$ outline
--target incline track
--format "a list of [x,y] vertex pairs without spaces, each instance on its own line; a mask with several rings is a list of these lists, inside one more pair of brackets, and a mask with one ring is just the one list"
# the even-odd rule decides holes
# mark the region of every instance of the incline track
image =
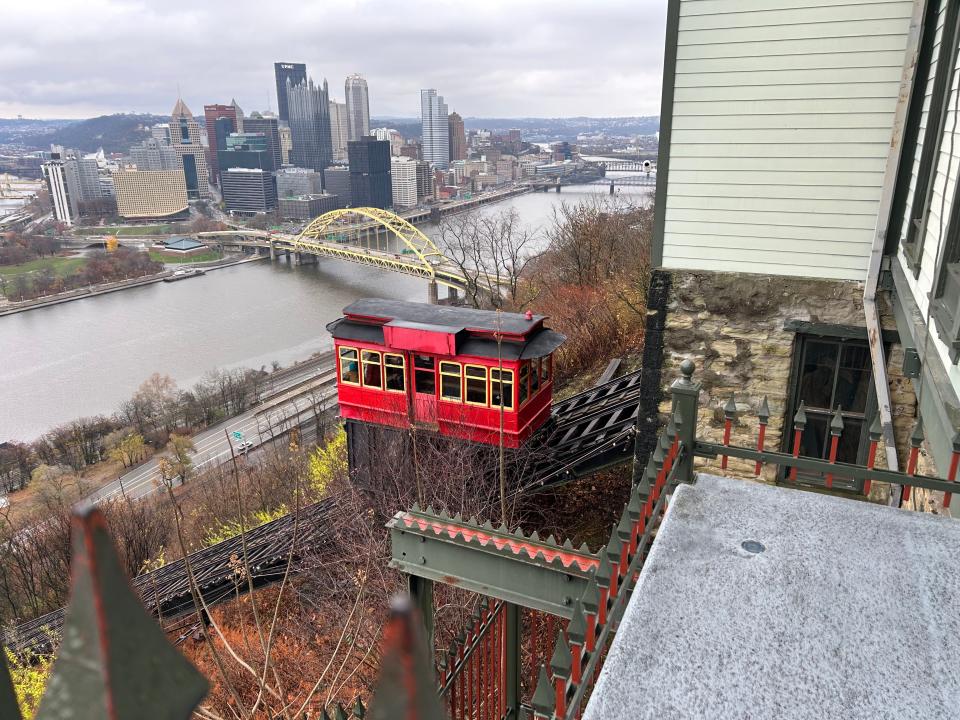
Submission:
[[[326,499],[301,509],[297,524],[292,514],[248,531],[246,535],[247,552],[251,574],[255,586],[262,586],[281,580],[285,572],[290,550],[293,546],[295,571],[301,548],[317,549],[332,537],[326,520],[334,502]],[[249,590],[247,580],[243,573],[243,552],[241,538],[238,536],[189,554],[191,569],[206,604],[214,604]],[[181,558],[153,571],[139,575],[131,581],[132,588],[139,594],[147,612],[167,620],[195,610],[188,582],[185,561]],[[64,617],[64,609],[60,609],[19,625],[5,637],[5,644],[15,652],[48,652],[59,636]]]
[[[522,455],[514,469],[521,479],[516,493],[530,492],[564,483],[606,467],[632,459],[637,410],[640,400],[640,371],[636,371],[553,404],[551,420],[530,440],[531,451]],[[235,537],[189,555],[192,570],[205,601],[214,604],[246,592],[249,586],[242,574],[243,555],[240,537]],[[184,560],[180,559],[132,579],[132,587],[139,593],[147,611],[166,620],[195,611]],[[294,517],[289,515],[246,532],[250,569],[256,587],[281,580],[293,539]],[[61,609],[19,625],[4,638],[5,644],[15,652],[48,652],[62,625],[65,612]],[[293,551],[295,572],[302,548],[317,549],[331,538],[329,516],[334,502],[327,499],[301,509]]]

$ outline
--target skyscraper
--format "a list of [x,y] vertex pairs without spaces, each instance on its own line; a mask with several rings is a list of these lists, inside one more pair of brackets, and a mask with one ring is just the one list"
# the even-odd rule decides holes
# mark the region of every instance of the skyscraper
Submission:
[[376,140],[372,135],[348,143],[349,167],[352,205],[356,207],[373,207],[385,209],[392,205],[391,166],[390,142]]
[[462,117],[455,111],[448,116],[449,152],[449,160],[453,161],[460,160],[465,160],[467,156],[467,148],[464,124]]
[[334,100],[330,100],[329,107],[333,157],[334,162],[345,162],[347,159],[348,125],[347,120],[347,109],[345,103],[340,103]]
[[295,85],[287,80],[286,93],[288,104],[288,122],[290,127],[292,143],[291,160],[294,165],[320,171],[332,163],[332,142],[330,126],[328,86],[325,79],[322,88],[314,86],[312,78]]
[[306,66],[302,63],[291,63],[279,62],[274,64],[277,93],[277,97],[278,117],[281,122],[288,123],[288,103],[286,91],[288,81],[293,85],[297,85],[306,81]]
[[158,140],[153,136],[138,144],[131,147],[130,154],[132,163],[140,170],[149,171],[157,171],[164,170],[169,171],[178,169],[179,165],[177,156],[172,147]]
[[440,168],[447,168],[449,164],[449,136],[448,109],[443,97],[438,95],[436,89],[422,89],[421,95],[422,152],[424,160]]
[[[240,132],[237,123],[237,107],[233,105],[212,104],[204,106],[204,116],[208,142],[209,171],[212,178],[217,181],[219,167],[217,157],[217,151],[223,148],[222,138],[231,133]],[[217,120],[225,120],[218,125]],[[147,169],[162,169],[160,168],[143,168]]]
[[274,163],[274,157],[267,138],[263,133],[234,133],[227,136],[224,149],[223,147],[218,156],[221,171],[234,168],[258,169],[270,173],[277,169]]
[[225,209],[229,212],[248,215],[268,212],[277,206],[277,196],[275,182],[271,173],[260,169],[244,168],[231,168],[223,170],[221,179]]
[[416,169],[417,161],[404,157],[391,157],[391,164],[392,199],[394,208],[410,208],[417,205],[417,174]]
[[250,117],[243,118],[244,132],[251,133],[261,133],[266,137],[269,150],[273,158],[274,169],[279,169],[283,163],[282,159],[281,142],[279,132],[279,123],[278,118],[270,115],[266,116],[256,112],[253,112]]
[[147,218],[152,219],[178,217],[187,214],[189,210],[187,192],[183,172],[179,170],[163,170],[151,171],[122,169],[113,173],[118,214],[125,218]]
[[354,141],[370,134],[370,120],[368,87],[365,78],[359,74],[352,74],[347,77],[345,83],[345,99],[348,129],[348,141]]
[[200,127],[190,111],[182,100],[178,99],[172,114],[170,125],[171,144],[177,155],[180,168],[184,174],[188,197],[192,199],[209,197],[208,171],[204,149],[201,143]]
[[67,183],[65,165],[60,153],[52,153],[51,159],[42,165],[42,171],[47,183],[56,220],[67,225],[73,225],[78,216],[77,205],[77,200],[71,196]]

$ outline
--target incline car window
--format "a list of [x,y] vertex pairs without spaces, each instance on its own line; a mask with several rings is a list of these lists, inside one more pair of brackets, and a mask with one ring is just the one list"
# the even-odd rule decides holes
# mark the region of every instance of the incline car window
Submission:
[[359,384],[358,354],[357,349],[341,347],[339,350],[340,374],[340,379],[342,383]]
[[497,368],[490,368],[490,381],[491,405],[497,407],[501,406],[501,395],[503,399],[503,408],[506,410],[513,410],[513,371],[508,369],[501,370]]
[[363,386],[382,390],[381,354],[375,351],[363,350],[361,354],[363,377]]
[[465,376],[466,380],[465,395],[465,399],[467,403],[485,405],[487,404],[487,368],[479,366],[465,366]]
[[395,354],[384,354],[384,375],[386,388],[388,391],[405,392],[405,364],[403,355]]
[[458,363],[448,362],[440,362],[441,389],[441,398],[450,400],[462,401],[461,384],[461,367]]
[[529,389],[530,367],[528,363],[524,363],[520,368],[519,377],[519,405],[522,406],[528,398],[529,394]]
[[417,393],[431,395],[436,395],[435,358],[430,356],[416,355],[414,358],[415,380],[415,389]]

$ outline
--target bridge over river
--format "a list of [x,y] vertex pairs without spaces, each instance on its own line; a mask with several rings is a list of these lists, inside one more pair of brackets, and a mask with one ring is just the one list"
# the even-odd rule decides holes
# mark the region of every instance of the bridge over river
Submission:
[[445,256],[435,243],[406,218],[379,208],[359,207],[330,211],[310,222],[299,235],[244,229],[234,229],[200,233],[196,236],[203,241],[213,241],[225,248],[255,248],[259,251],[268,252],[272,261],[282,256],[292,257],[295,264],[300,265],[315,262],[318,257],[331,257],[428,279],[428,301],[435,304],[438,300],[438,285],[446,285],[453,298],[471,282],[460,267]]

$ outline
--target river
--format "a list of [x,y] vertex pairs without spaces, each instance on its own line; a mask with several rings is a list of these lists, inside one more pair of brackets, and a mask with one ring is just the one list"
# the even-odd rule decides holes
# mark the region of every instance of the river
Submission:
[[[82,416],[113,413],[153,371],[172,376],[181,387],[187,387],[217,367],[269,367],[274,360],[285,366],[332,345],[324,325],[340,316],[342,308],[358,298],[373,296],[425,302],[426,280],[332,259],[322,259],[317,266],[292,267],[282,262],[261,261],[208,272],[205,276],[172,283],[159,283],[29,311],[0,318],[0,440],[32,440],[54,426]],[[568,186],[559,193],[530,193],[481,208],[487,214],[515,208],[525,226],[535,230],[549,225],[558,202],[574,203],[608,191],[607,186]],[[623,188],[622,196],[639,198],[646,189]],[[435,234],[436,228],[424,228],[426,234]]]

